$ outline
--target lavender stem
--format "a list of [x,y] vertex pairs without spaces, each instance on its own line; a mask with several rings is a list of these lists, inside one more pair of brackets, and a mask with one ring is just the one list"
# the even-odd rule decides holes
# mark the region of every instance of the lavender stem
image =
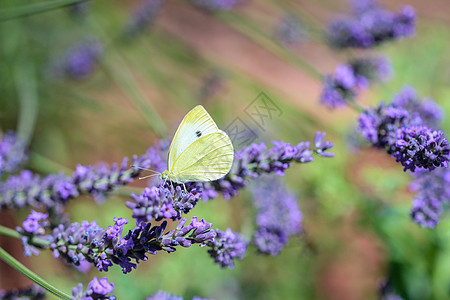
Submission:
[[0,258],[12,267],[34,282],[48,291],[53,294],[62,299],[70,300],[70,296],[51,285],[43,279],[22,264],[13,257],[8,253],[0,246]]

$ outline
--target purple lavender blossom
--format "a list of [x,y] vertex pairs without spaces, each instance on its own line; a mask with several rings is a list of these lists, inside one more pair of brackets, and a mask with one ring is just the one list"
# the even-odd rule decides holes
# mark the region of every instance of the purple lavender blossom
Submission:
[[382,104],[375,108],[367,110],[360,114],[358,122],[358,131],[375,147],[384,149],[401,163],[405,171],[410,169],[413,173],[416,168],[424,168],[430,170],[440,167],[447,167],[449,159],[450,145],[441,130],[433,130],[424,125],[419,113],[413,111],[409,112],[403,108],[399,108],[403,102],[398,100],[395,105],[386,106]]
[[275,31],[275,38],[282,44],[287,47],[293,47],[298,46],[305,42],[307,38],[307,33],[304,28],[304,26],[297,15],[290,13],[283,16]]
[[153,25],[156,18],[159,13],[164,2],[164,0],[142,0],[139,4],[134,7],[125,27],[125,33],[127,37],[131,37],[135,36],[143,31],[147,28]]
[[347,102],[354,101],[358,90],[357,83],[357,79],[353,70],[350,66],[341,64],[337,67],[333,75],[328,75],[324,77],[323,87],[323,91],[320,100],[322,104],[332,109],[345,107],[347,104]]
[[260,253],[268,254],[274,256],[278,255],[288,242],[291,235],[300,233],[302,226],[302,215],[298,207],[296,198],[288,191],[281,181],[265,175],[252,186],[253,203],[257,212],[256,223],[257,227],[253,237],[252,243],[257,247]]
[[[70,264],[78,265],[83,261],[87,261],[96,266],[99,271],[108,271],[109,267],[116,265],[121,266],[124,274],[128,273],[135,269],[140,261],[148,261],[147,253],[154,255],[160,251],[175,252],[178,246],[189,247],[194,244],[199,244],[203,245],[214,240],[216,232],[211,230],[212,224],[203,220],[199,221],[197,217],[193,217],[188,225],[185,218],[180,220],[176,229],[164,233],[168,222],[152,227],[150,223],[139,222],[136,227],[122,237],[123,226],[129,222],[125,219],[114,218],[115,225],[105,230],[97,225],[95,221],[90,223],[86,221],[65,226],[61,224],[47,237],[49,249],[53,252],[55,258],[63,258]],[[28,242],[33,245],[33,239]],[[40,246],[44,245],[41,241]]]
[[238,0],[188,0],[190,3],[200,9],[204,10],[208,12],[227,11],[233,9],[233,7],[240,1]]
[[106,299],[114,300],[116,299],[115,295],[107,296],[114,291],[114,283],[109,283],[106,277],[99,280],[95,276],[92,281],[90,281],[87,287],[86,291],[83,292],[83,286],[80,282],[77,287],[73,288],[71,300],[108,300]]
[[328,41],[331,46],[339,49],[348,48],[369,48],[386,42],[405,37],[412,37],[415,33],[415,21],[416,17],[413,7],[405,6],[397,13],[381,9],[375,1],[354,1],[353,14],[335,20],[331,22],[327,31]]
[[228,268],[232,269],[235,267],[234,260],[237,259],[242,260],[246,253],[248,242],[243,236],[238,233],[233,232],[230,228],[223,232],[218,229],[213,230],[216,234],[215,238],[211,241],[207,241],[206,245],[211,248],[207,251],[216,263],[220,264],[222,268]]
[[26,145],[21,139],[16,136],[14,132],[10,131],[4,134],[0,142],[0,176],[4,173],[9,172],[7,173],[15,172],[19,167],[25,163],[28,158],[26,152]]
[[91,4],[89,0],[81,2],[78,2],[73,4],[68,7],[70,15],[74,17],[74,18],[78,18],[80,19],[86,17],[86,15],[87,15]]
[[[202,196],[204,200],[215,197],[220,193],[227,199],[233,197],[239,193],[239,190],[248,185],[250,179],[257,179],[261,174],[274,173],[280,176],[284,175],[285,170],[290,167],[293,162],[302,163],[307,163],[313,161],[312,153],[320,153],[321,156],[327,156],[324,151],[331,148],[334,144],[327,142],[320,142],[320,146],[325,148],[320,149],[316,148],[310,149],[310,142],[302,142],[294,146],[290,144],[279,141],[273,141],[273,146],[270,150],[266,151],[266,146],[264,143],[256,144],[252,144],[236,152],[232,168],[228,174],[223,178],[216,181],[205,183]],[[320,133],[316,133],[316,137],[317,141],[322,140],[317,137]]]
[[134,194],[130,195],[135,202],[127,202],[127,207],[133,210],[133,217],[139,222],[148,222],[152,220],[159,221],[163,219],[170,219],[175,220],[180,219],[183,213],[187,213],[196,205],[202,194],[202,189],[199,185],[187,183],[187,193],[181,185],[169,186],[165,186],[146,188],[142,194],[138,196]]
[[65,55],[62,68],[65,75],[72,78],[77,79],[82,79],[88,77],[94,70],[103,52],[101,44],[98,40],[91,40],[89,41],[83,42],[75,45],[68,49]]
[[45,232],[45,227],[49,224],[47,220],[48,216],[48,214],[42,213],[37,212],[33,210],[32,209],[30,214],[22,224],[24,231],[33,234],[44,234]]
[[393,106],[407,110],[410,114],[417,114],[421,119],[423,124],[428,126],[432,128],[436,128],[440,127],[443,116],[443,111],[432,99],[428,98],[420,99],[416,91],[410,86],[406,86],[398,93],[393,97],[392,102]]
[[434,228],[437,224],[443,211],[443,207],[445,204],[450,202],[450,169],[446,168],[439,168],[431,172],[423,169],[416,171],[413,175],[415,179],[410,183],[410,190],[417,193],[416,194],[411,212],[412,219],[422,227],[430,228]]
[[442,131],[440,130],[433,130],[425,126],[410,126],[412,127],[398,129],[396,135],[395,152],[391,155],[404,166],[404,170],[410,170],[414,172],[416,168],[424,168],[431,171],[438,167],[442,167],[447,168],[449,159],[450,150],[450,146]]
[[32,287],[26,288],[7,290],[0,290],[0,299],[27,299],[42,300],[46,298],[45,290],[41,287],[37,285],[33,285]]
[[146,153],[140,157],[134,156],[131,163],[134,167],[129,168],[129,162],[128,158],[124,158],[120,166],[114,164],[109,168],[105,165],[101,165],[97,167],[78,165],[76,169],[70,177],[60,174],[53,174],[42,177],[27,170],[22,171],[19,175],[9,176],[5,182],[0,182],[0,208],[18,209],[27,205],[37,208],[50,208],[65,204],[71,199],[77,197],[81,194],[92,194],[96,200],[100,202],[111,192],[119,186],[124,185],[132,181],[143,171],[139,168],[148,168],[153,167],[158,168],[167,164],[161,160],[161,147],[165,147],[165,143],[160,143],[148,149]]
[[168,293],[164,291],[157,291],[157,292],[150,296],[145,299],[148,300],[182,300],[184,299],[180,296],[176,296]]

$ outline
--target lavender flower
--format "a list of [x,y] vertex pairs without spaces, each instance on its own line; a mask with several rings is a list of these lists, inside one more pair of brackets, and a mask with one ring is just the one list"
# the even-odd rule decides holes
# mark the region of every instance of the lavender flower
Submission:
[[[164,291],[157,291],[157,292],[150,296],[145,299],[147,300],[183,300],[183,297],[174,295]],[[212,299],[206,299],[195,296],[191,299],[194,300],[214,300]]]
[[231,10],[239,1],[237,0],[188,0],[191,4],[199,8],[208,12],[225,11]]
[[[83,261],[87,261],[96,266],[99,271],[106,271],[115,264],[121,266],[123,273],[128,273],[137,268],[137,263],[148,260],[146,253],[154,255],[159,251],[174,252],[178,246],[189,247],[194,244],[206,245],[205,243],[213,240],[217,233],[211,230],[212,224],[203,220],[199,221],[197,217],[193,217],[190,224],[186,225],[186,218],[181,219],[176,229],[164,233],[167,224],[165,220],[161,225],[152,227],[150,223],[139,222],[134,229],[129,231],[126,235],[122,236],[123,227],[129,221],[121,218],[114,218],[114,225],[105,230],[97,225],[95,221],[90,223],[86,221],[71,224],[67,226],[60,225],[46,238],[48,246],[56,258],[62,257],[70,264],[78,265]],[[29,244],[33,244],[32,238]]]
[[129,162],[128,158],[124,158],[120,166],[114,164],[109,168],[105,165],[101,165],[97,167],[78,165],[76,169],[70,177],[60,174],[54,174],[48,175],[42,178],[38,175],[26,170],[15,176],[9,176],[5,182],[0,182],[0,208],[9,208],[15,209],[23,207],[27,205],[37,208],[49,208],[65,204],[71,199],[77,197],[82,194],[92,194],[97,201],[101,201],[111,192],[119,186],[124,185],[132,181],[143,171],[139,168],[149,168],[154,166],[158,168],[165,163],[161,160],[161,147],[166,147],[164,142],[148,149],[146,154],[139,157],[135,156],[131,159],[133,167],[129,168]]
[[142,0],[138,5],[134,7],[132,12],[125,27],[125,33],[128,37],[132,37],[137,35],[150,26],[152,26],[165,0]]
[[32,209],[30,214],[27,218],[22,224],[24,231],[33,234],[44,234],[45,232],[45,227],[48,226],[48,222],[46,219],[48,218],[48,214],[42,213],[37,212],[33,210]]
[[187,213],[196,205],[202,194],[202,189],[199,185],[187,183],[187,192],[181,185],[169,186],[165,186],[145,188],[144,193],[138,196],[133,193],[131,196],[135,202],[127,202],[127,207],[133,210],[133,218],[140,222],[148,222],[152,220],[159,221],[163,219],[170,219],[175,220],[180,219],[183,213]]
[[277,27],[275,33],[275,38],[282,44],[287,47],[292,47],[297,46],[304,42],[307,38],[307,34],[305,30],[304,31],[304,26],[297,15],[291,13],[287,13],[289,14],[284,15]]
[[431,172],[422,169],[417,171],[412,175],[416,178],[411,182],[410,187],[412,191],[417,193],[413,202],[413,206],[411,212],[411,216],[416,223],[423,227],[434,228],[439,221],[443,210],[443,206],[450,201],[450,170],[447,168],[439,168]]
[[70,14],[75,18],[80,18],[78,19],[84,18],[87,14],[89,10],[90,4],[91,4],[90,1],[84,1],[82,2],[78,2],[73,4],[68,7],[69,11]]
[[302,163],[307,163],[313,161],[312,153],[314,152],[322,156],[332,156],[324,153],[334,145],[332,143],[323,141],[323,133],[317,132],[315,139],[318,147],[310,149],[310,142],[302,142],[294,146],[290,144],[279,141],[273,141],[273,146],[270,150],[266,151],[266,146],[264,143],[256,144],[252,144],[236,152],[232,168],[228,174],[222,179],[204,184],[203,199],[207,200],[216,197],[217,193],[221,193],[227,200],[238,194],[239,190],[248,185],[250,179],[255,179],[263,174],[274,173],[280,176],[284,175],[285,170],[290,167],[293,162]]
[[404,106],[402,101],[398,100],[395,104],[388,106],[382,104],[375,108],[367,110],[360,114],[358,122],[358,129],[368,141],[375,147],[384,149],[401,163],[405,171],[410,169],[413,173],[416,168],[424,168],[429,170],[433,170],[437,167],[447,167],[449,159],[450,149],[450,145],[441,130],[433,130],[424,125],[419,112],[415,111],[410,112],[398,106]]
[[428,126],[434,128],[440,127],[441,122],[443,118],[443,111],[433,100],[428,98],[420,99],[416,91],[412,87],[408,86],[403,88],[400,92],[395,95],[392,100],[392,104],[393,106],[407,110],[409,113],[418,115],[422,121],[423,124]]
[[232,269],[235,267],[234,262],[235,258],[236,259],[242,260],[246,253],[246,248],[249,242],[241,235],[232,231],[229,227],[227,230],[223,232],[218,229],[213,230],[216,234],[215,238],[211,241],[207,241],[206,245],[211,248],[207,251],[216,263],[220,264],[222,268],[228,268]]
[[62,64],[62,70],[66,76],[76,79],[82,79],[88,77],[94,70],[102,54],[102,46],[98,40],[91,40],[84,42],[80,43],[73,46],[66,52],[64,60]]
[[38,300],[45,299],[46,297],[45,290],[41,287],[37,285],[33,285],[32,287],[28,288],[17,289],[9,290],[0,290],[0,299],[5,299],[3,300],[12,299],[31,299]]
[[115,295],[107,296],[114,291],[114,283],[109,283],[106,277],[99,280],[95,276],[92,281],[90,281],[85,292],[83,292],[83,286],[80,282],[77,287],[73,288],[71,300],[105,300],[107,299],[114,300],[116,299]]
[[19,167],[25,163],[28,158],[26,152],[26,145],[21,139],[16,136],[14,132],[10,131],[4,134],[0,142],[0,176],[6,172],[15,172]]
[[450,152],[450,146],[442,131],[440,130],[432,130],[425,126],[414,126],[407,128],[402,128],[397,131],[396,135],[395,152],[391,155],[404,166],[404,170],[410,170],[414,172],[416,168],[424,168],[431,171],[438,167],[448,167],[449,156]]
[[375,1],[364,1],[361,3],[355,1],[354,11],[352,15],[342,17],[331,22],[327,31],[328,41],[331,46],[339,49],[348,48],[368,48],[390,41],[404,37],[412,37],[415,33],[415,13],[413,8],[405,5],[397,14],[380,8]]
[[300,233],[302,226],[302,215],[297,205],[296,199],[283,185],[281,181],[265,175],[253,185],[252,191],[253,199],[253,203],[257,212],[256,223],[257,227],[253,237],[252,243],[256,245],[260,253],[268,254],[274,256],[278,255],[288,242],[291,235]]
[[357,80],[355,74],[353,70],[350,66],[346,65],[339,65],[335,71],[333,75],[328,75],[324,77],[323,87],[323,91],[320,100],[322,104],[332,109],[345,107],[348,102],[354,101],[358,90],[357,84]]
[[150,296],[145,299],[148,300],[182,300],[184,299],[180,296],[176,296],[168,293],[164,291],[157,291],[157,292]]

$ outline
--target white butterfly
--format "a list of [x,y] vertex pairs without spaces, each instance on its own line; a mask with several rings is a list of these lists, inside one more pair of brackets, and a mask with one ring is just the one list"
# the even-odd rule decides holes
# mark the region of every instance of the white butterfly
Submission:
[[189,112],[184,118],[178,128],[173,139],[169,150],[168,159],[168,168],[160,175],[163,180],[169,179],[174,182],[180,183],[193,182],[203,182],[215,180],[222,178],[230,171],[234,156],[233,146],[229,137],[224,131],[220,130],[203,106],[198,105]]

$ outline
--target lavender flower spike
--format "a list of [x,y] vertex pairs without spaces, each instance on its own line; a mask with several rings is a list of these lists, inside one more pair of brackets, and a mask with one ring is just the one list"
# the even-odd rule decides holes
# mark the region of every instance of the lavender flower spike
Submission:
[[127,24],[125,28],[125,34],[129,37],[134,37],[148,27],[153,25],[154,22],[165,0],[143,0],[135,7],[134,7]]
[[222,268],[228,268],[232,269],[235,267],[234,260],[237,259],[242,260],[246,253],[248,242],[243,236],[238,233],[233,232],[230,228],[223,232],[218,229],[214,230],[216,234],[215,238],[211,241],[209,241],[205,244],[210,248],[208,252],[215,262],[221,265]]
[[26,151],[26,146],[24,142],[19,138],[11,130],[3,135],[0,141],[0,177],[3,173],[10,172],[8,173],[14,172],[22,165],[26,162],[27,158]]
[[[124,185],[134,180],[141,172],[141,168],[159,167],[164,164],[160,154],[161,150],[166,147],[165,143],[160,143],[152,147],[150,147],[145,154],[139,157],[134,156],[131,162],[125,157],[120,165],[114,164],[110,167],[103,165],[95,167],[78,165],[76,169],[70,177],[59,174],[51,174],[41,178],[40,176],[32,173],[31,171],[25,170],[18,175],[9,176],[5,182],[0,182],[0,208],[4,208],[17,209],[28,205],[35,208],[49,208],[65,204],[71,199],[77,197],[81,194],[89,194],[93,195],[95,200],[99,202],[103,201],[107,195],[119,186]],[[130,164],[134,166],[130,168]]]
[[114,300],[116,299],[115,295],[107,296],[112,293],[114,289],[114,283],[109,283],[106,277],[99,280],[95,276],[92,281],[89,283],[85,292],[83,292],[83,287],[81,282],[77,287],[73,288],[71,300]]
[[46,295],[45,293],[46,291],[41,287],[37,285],[34,285],[28,288],[27,288],[8,290],[0,290],[0,299],[28,299],[41,300],[46,299]]
[[330,25],[327,31],[328,41],[331,46],[338,49],[351,48],[369,48],[390,41],[404,37],[410,37],[414,35],[415,31],[415,22],[416,16],[413,8],[405,5],[397,14],[380,8],[375,1],[365,1],[361,6],[360,1],[355,1],[354,11],[352,15],[339,18],[333,21]]
[[103,50],[101,45],[98,40],[89,40],[91,41],[86,41],[73,46],[67,50],[62,67],[65,76],[75,79],[82,79],[88,77],[94,70],[102,54]]
[[300,233],[302,226],[302,215],[298,207],[296,198],[284,187],[281,181],[267,175],[259,179],[252,187],[253,203],[257,211],[256,224],[257,228],[253,236],[252,243],[258,247],[258,252],[274,256],[278,255],[288,242],[291,235]]
[[353,70],[350,66],[342,64],[337,67],[333,75],[328,75],[324,77],[323,87],[323,91],[320,99],[320,103],[332,109],[345,107],[349,101],[354,101],[358,91],[357,83],[358,83]]
[[212,242],[216,236],[216,232],[211,229],[212,225],[204,220],[200,221],[194,216],[188,225],[185,218],[181,219],[176,229],[166,232],[167,221],[152,227],[150,223],[141,222],[132,230],[122,236],[123,227],[129,221],[121,218],[114,218],[115,224],[106,230],[97,225],[95,221],[90,223],[86,221],[65,226],[61,224],[53,230],[50,235],[43,236],[39,235],[39,244],[35,244],[33,236],[28,241],[31,246],[45,247],[46,242],[48,247],[56,258],[63,258],[70,264],[78,265],[82,262],[86,261],[96,266],[99,271],[106,271],[115,264],[120,266],[125,274],[136,268],[139,262],[148,260],[147,253],[154,255],[160,251],[173,252],[179,247],[189,247],[194,244],[204,245],[208,242]]
[[450,169],[446,168],[439,168],[431,172],[421,169],[416,171],[413,175],[415,178],[410,185],[410,190],[417,193],[416,194],[411,212],[411,216],[414,222],[418,223],[420,226],[428,228],[434,228],[440,220],[440,215],[442,214],[444,205],[450,202]]

